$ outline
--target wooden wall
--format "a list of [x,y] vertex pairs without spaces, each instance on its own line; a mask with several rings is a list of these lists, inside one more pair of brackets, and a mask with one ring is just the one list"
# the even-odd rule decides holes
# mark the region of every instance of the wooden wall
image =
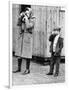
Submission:
[[[50,6],[38,6],[34,5],[30,7],[33,9],[33,13],[36,18],[35,21],[35,25],[33,35],[33,55],[45,57],[50,57],[49,46],[50,46],[49,37],[51,32],[55,27],[60,25],[62,27],[61,31],[62,29],[61,34],[61,35],[64,39],[64,31],[65,19],[65,15],[64,17],[65,13],[63,12],[62,11],[60,7]],[[13,38],[13,48],[15,52],[16,43],[17,41],[16,37],[17,39],[19,29],[16,25],[17,21],[17,16],[19,13],[19,5],[14,5],[13,8],[13,16],[12,14],[13,18],[13,33],[14,31]],[[66,55],[64,53],[64,47],[62,51],[62,56]]]
[[[34,46],[33,50],[33,54],[36,55],[47,57],[50,57],[49,47],[50,47],[49,37],[51,33],[52,30],[56,27],[60,26],[61,28],[61,35],[64,39],[64,30],[65,20],[64,22],[65,18],[65,15],[64,17],[65,13],[66,12],[62,12],[61,7],[47,6],[32,6],[33,12],[36,18],[34,32],[34,36],[33,34],[34,38],[33,41],[34,39],[34,43],[33,48]],[[62,51],[62,56],[64,56],[64,47]]]
[[19,31],[19,28],[17,27],[17,23],[19,12],[19,5],[15,4],[12,4],[12,30],[13,36],[13,40],[12,47],[13,45],[12,49],[13,47],[13,51],[15,51],[16,43]]

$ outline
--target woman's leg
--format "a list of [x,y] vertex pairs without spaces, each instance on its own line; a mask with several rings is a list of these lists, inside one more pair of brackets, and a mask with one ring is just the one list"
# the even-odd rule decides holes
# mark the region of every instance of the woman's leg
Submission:
[[26,62],[26,69],[29,70],[30,70],[30,59],[27,59]]
[[23,74],[26,75],[24,74],[29,74],[30,72],[30,59],[26,59],[26,69]]
[[22,71],[21,70],[22,59],[21,56],[18,60],[18,69],[15,71],[12,72],[15,73]]

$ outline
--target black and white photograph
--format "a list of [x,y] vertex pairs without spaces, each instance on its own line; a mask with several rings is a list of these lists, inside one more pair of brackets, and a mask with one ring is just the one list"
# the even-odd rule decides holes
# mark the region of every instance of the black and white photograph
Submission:
[[63,6],[55,6],[41,5],[23,4],[18,4],[14,3],[13,5],[12,3],[12,84],[13,86],[20,85],[30,85],[41,84],[58,83],[64,83],[65,81],[65,7]]

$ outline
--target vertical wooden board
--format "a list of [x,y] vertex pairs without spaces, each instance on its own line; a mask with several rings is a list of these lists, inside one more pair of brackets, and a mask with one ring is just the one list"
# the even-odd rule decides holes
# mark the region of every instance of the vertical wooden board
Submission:
[[[45,45],[44,44],[46,44],[45,39],[44,39],[46,36],[45,37],[46,33],[45,32],[46,32],[46,7],[45,6],[32,6],[32,8],[35,16],[36,17],[35,28],[34,28],[34,40],[33,40],[33,43],[34,43],[33,47],[34,47],[33,54],[36,53],[37,55],[44,56],[45,55],[45,48],[44,48]],[[35,34],[37,34],[35,35]],[[36,37],[35,37],[36,36]]]
[[56,7],[57,13],[56,11],[57,15],[56,26],[59,27],[59,13],[60,7]]
[[44,35],[44,28],[45,28],[44,24],[45,20],[43,19],[45,15],[44,14],[44,6],[41,6],[41,10],[40,23],[40,55],[43,56],[44,56],[44,52],[43,54],[44,50],[43,46],[44,48],[44,37],[43,39]]
[[42,14],[43,12],[42,17],[42,19],[43,23],[42,21],[43,25],[42,23],[43,28],[42,26],[43,33],[42,31],[43,39],[43,56],[46,57],[47,55],[47,51],[46,53],[47,47],[46,48],[47,44],[47,28],[46,24],[47,20],[46,21],[47,15],[47,10],[46,12],[47,8],[46,5],[44,8],[43,6]]
[[[33,45],[34,43],[33,48],[33,54],[36,55],[40,55],[40,41],[39,37],[40,27],[40,15],[39,6],[31,6],[33,10],[34,16],[36,17],[34,30],[33,37]],[[36,36],[36,37],[35,38],[35,36]]]
[[53,7],[53,28],[52,31],[56,26],[56,9],[57,8]]
[[19,5],[15,4],[12,4],[12,25],[13,29],[12,27],[13,31],[12,29],[13,35],[13,48],[14,52],[16,49],[16,45],[19,32],[19,27],[17,27],[17,23],[19,12]]
[[61,55],[64,56],[65,56],[65,12],[61,11],[60,14],[60,20],[61,32],[61,36],[64,40],[63,41],[63,47]]
[[52,31],[55,27],[59,26],[59,7],[47,7],[47,56],[50,57],[50,55],[51,55],[49,51],[50,47],[49,37]]
[[49,39],[50,33],[52,26],[51,24],[52,20],[51,16],[52,12],[52,7],[47,7],[47,57],[50,56],[49,50],[50,44]]

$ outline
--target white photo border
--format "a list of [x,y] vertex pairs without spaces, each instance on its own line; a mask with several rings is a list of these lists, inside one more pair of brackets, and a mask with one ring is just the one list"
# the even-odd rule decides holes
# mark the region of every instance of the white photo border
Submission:
[[[65,3],[59,3],[59,2],[58,3],[52,3],[52,2],[51,3],[50,2],[48,3],[48,0],[46,0],[46,3],[44,3],[45,2],[45,0],[44,1],[43,0],[17,0],[15,1],[15,0],[14,1],[13,0],[12,1],[11,0],[9,1],[9,8],[11,9],[9,10],[9,15],[10,15],[9,22],[10,23],[10,26],[9,27],[10,27],[10,32],[9,33],[11,35],[9,37],[10,38],[10,49],[9,50],[10,50],[10,57],[9,58],[10,58],[10,61],[9,61],[9,87],[12,88],[12,4],[30,4],[30,5],[44,5],[44,6],[62,6],[65,7],[66,9],[68,8],[66,8],[66,4]],[[66,24],[65,24],[65,30],[66,30]],[[66,20],[65,20],[65,23],[66,23]],[[65,55],[66,55],[66,52],[65,52]],[[66,77],[66,79],[68,78]],[[24,2],[24,1],[26,1]],[[66,13],[66,12],[65,13]],[[66,15],[66,14],[65,14]],[[65,17],[66,17],[66,16]],[[66,69],[67,69],[67,68]],[[64,85],[64,84],[63,84]],[[22,86],[21,87],[22,87]]]

